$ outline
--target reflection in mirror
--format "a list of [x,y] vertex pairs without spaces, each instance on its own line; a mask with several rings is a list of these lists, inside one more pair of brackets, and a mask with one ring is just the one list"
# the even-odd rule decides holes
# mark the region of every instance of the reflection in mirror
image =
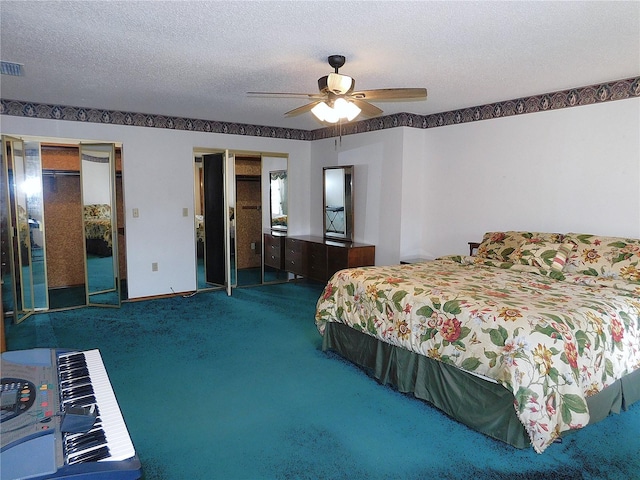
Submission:
[[14,236],[10,236],[11,229],[11,212],[10,203],[12,203],[11,197],[9,192],[10,188],[10,183],[8,179],[9,167],[7,163],[7,159],[9,144],[3,137],[0,153],[0,240],[1,252],[0,273],[2,281],[0,283],[2,304],[1,307],[6,315],[14,311],[14,292],[13,255],[12,240]]
[[195,197],[194,212],[195,228],[196,250],[196,279],[197,281],[196,290],[202,290],[207,288],[205,270],[205,236],[204,213],[204,180],[202,156],[194,155],[194,193]]
[[13,179],[15,207],[14,220],[14,225],[16,229],[16,237],[18,246],[16,260],[16,270],[19,270],[20,282],[16,285],[18,298],[16,304],[18,315],[22,311],[26,313],[32,311],[34,303],[33,290],[33,280],[30,257],[31,251],[27,206],[27,195],[24,186],[28,184],[25,170],[24,147],[22,141],[12,141],[10,142],[13,161]]
[[21,311],[26,312],[33,311],[34,300],[33,295],[33,279],[30,260],[31,252],[27,206],[27,195],[24,186],[28,184],[25,170],[24,147],[22,141],[12,141],[10,142],[13,161],[13,179],[15,207],[14,220],[17,236],[18,252],[15,270],[19,270],[20,282],[15,286],[18,290],[16,306],[19,315]]
[[48,295],[45,248],[43,194],[41,151],[39,142],[24,142],[25,152],[25,174],[24,183],[19,188],[23,190],[26,197],[26,209],[28,229],[28,242],[30,249],[29,262],[31,266],[33,301],[33,309],[38,310],[48,310]]
[[223,157],[225,177],[224,176],[223,190],[226,194],[223,197],[223,206],[225,206],[225,214],[224,226],[226,234],[225,243],[226,247],[225,268],[227,294],[231,296],[232,288],[237,286],[237,263],[236,220],[236,172],[235,155],[226,150]]
[[81,176],[86,257],[86,281],[87,301],[88,305],[120,306],[120,287],[118,279],[118,265],[115,192],[115,150],[113,144],[101,144],[99,145],[81,145]]
[[323,224],[324,236],[327,237],[341,239],[349,241],[353,241],[353,197],[352,199],[353,166],[346,166],[342,167],[325,167],[323,173],[323,201],[324,209]]
[[287,170],[270,171],[270,195],[271,229],[274,230],[281,230],[286,231],[288,223],[287,212]]
[[42,143],[43,194],[46,229],[46,251],[47,283],[49,299],[49,309],[59,309],[86,305],[86,279],[85,242],[83,230],[83,213],[80,170],[80,154],[79,143],[66,145]]
[[[12,289],[12,307],[15,323],[19,322],[36,310],[46,310],[48,306],[48,299],[45,256],[42,175],[42,169],[39,142],[22,142],[21,140],[3,137],[3,152],[6,156],[6,177],[3,171],[3,191],[6,187],[8,204],[7,211],[3,211],[3,229],[10,219],[16,234],[13,247],[3,241],[3,283],[7,282]],[[11,271],[6,273],[5,258],[11,258]]]
[[262,155],[262,203],[263,207],[262,224],[262,283],[280,283],[288,280],[288,274],[284,269],[284,245],[289,223],[288,194],[288,157],[283,155]]

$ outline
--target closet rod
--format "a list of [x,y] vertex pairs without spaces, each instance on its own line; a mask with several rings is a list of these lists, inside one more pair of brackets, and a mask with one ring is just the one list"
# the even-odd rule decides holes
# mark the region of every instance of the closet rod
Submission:
[[[64,170],[46,169],[42,169],[42,175],[44,176],[48,175],[57,176],[79,176],[80,172],[76,170]],[[122,177],[122,173],[117,171],[116,174],[116,178]]]
[[42,173],[43,176],[47,175],[60,176],[79,176],[80,172],[76,170],[58,170],[44,169],[43,168]]

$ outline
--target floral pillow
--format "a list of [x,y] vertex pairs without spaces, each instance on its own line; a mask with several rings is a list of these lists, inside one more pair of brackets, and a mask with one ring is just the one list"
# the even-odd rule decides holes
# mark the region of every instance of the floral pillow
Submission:
[[575,247],[575,244],[571,242],[559,243],[544,242],[544,241],[533,243],[526,241],[513,254],[520,258],[520,263],[524,265],[528,265],[540,268],[550,269],[558,272],[562,271],[569,255]]
[[512,262],[520,262],[518,248],[525,243],[539,244],[546,243],[559,243],[562,237],[561,234],[555,233],[523,232],[524,231],[507,231],[503,232],[486,232],[477,251],[477,257]]
[[435,260],[447,260],[462,264],[463,265],[481,265],[505,269],[511,268],[514,264],[510,262],[504,262],[486,258],[482,257],[474,256],[448,255],[446,256],[439,257]]
[[565,236],[565,240],[576,244],[576,250],[570,254],[564,270],[569,273],[577,273],[585,275],[598,276],[623,279],[629,281],[640,283],[640,239],[629,239],[617,237],[608,237],[586,234],[569,233]]
[[520,263],[524,265],[529,265],[537,267],[550,267],[558,250],[562,244],[558,243],[548,243],[544,242],[538,243],[533,243],[525,242],[513,253],[520,258]]

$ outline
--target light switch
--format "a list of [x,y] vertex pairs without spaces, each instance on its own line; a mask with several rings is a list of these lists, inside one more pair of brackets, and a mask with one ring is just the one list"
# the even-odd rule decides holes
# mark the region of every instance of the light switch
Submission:
[[188,212],[188,208],[183,208],[182,213],[183,217],[188,217],[189,213]]
[[133,208],[132,212],[133,218],[138,218],[139,216],[139,212],[138,208]]

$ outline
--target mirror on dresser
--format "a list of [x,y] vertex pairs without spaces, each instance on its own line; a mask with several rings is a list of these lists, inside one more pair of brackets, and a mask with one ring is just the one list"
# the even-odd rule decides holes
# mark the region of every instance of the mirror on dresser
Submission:
[[348,241],[353,241],[353,166],[341,166],[339,167],[324,167],[323,172],[323,206],[324,210],[323,221],[323,227],[324,237]]

